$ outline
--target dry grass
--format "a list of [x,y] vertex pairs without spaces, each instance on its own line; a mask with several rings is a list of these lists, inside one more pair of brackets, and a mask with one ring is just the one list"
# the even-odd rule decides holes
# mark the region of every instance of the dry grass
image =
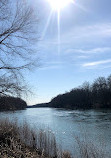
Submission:
[[94,146],[94,144],[90,142],[91,143],[85,143],[88,141],[80,141],[80,139],[76,137],[76,139],[78,146],[78,150],[79,156],[76,158],[110,158],[110,156],[106,155],[103,150],[98,148],[99,147]]
[[7,120],[4,120],[0,121],[0,158],[9,158],[7,157],[13,158],[11,157],[18,158],[58,158],[71,158],[70,154],[68,153],[62,153],[62,151],[58,150],[58,149],[54,135],[50,132],[49,131],[45,132],[43,130],[39,131],[35,131],[34,129],[29,128],[29,127],[26,123],[22,124],[24,125],[18,126],[18,123],[16,122],[13,123]]

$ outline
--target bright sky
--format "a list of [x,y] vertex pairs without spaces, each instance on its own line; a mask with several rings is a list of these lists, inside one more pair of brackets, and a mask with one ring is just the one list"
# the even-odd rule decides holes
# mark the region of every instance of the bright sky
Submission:
[[[37,14],[39,15],[39,32],[41,39],[37,45],[37,55],[40,60],[40,66],[39,70],[38,68],[32,73],[27,74],[29,83],[34,87],[35,96],[29,99],[29,104],[34,104],[38,103],[47,102],[57,95],[65,92],[71,90],[71,89],[80,85],[85,81],[92,81],[99,76],[108,76],[111,72],[111,0],[75,0],[75,2],[67,5],[60,10],[60,14],[58,15],[57,9],[54,10],[48,0],[31,0],[37,10]],[[60,22],[58,23],[58,17]]]

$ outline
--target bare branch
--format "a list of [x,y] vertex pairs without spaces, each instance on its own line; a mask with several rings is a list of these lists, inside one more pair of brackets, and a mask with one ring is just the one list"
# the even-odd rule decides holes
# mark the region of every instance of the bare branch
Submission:
[[11,94],[15,95],[19,95],[26,91],[26,86],[24,83],[24,78],[22,72],[22,70],[30,69],[33,64],[34,66],[33,55],[34,50],[33,48],[33,44],[38,41],[37,30],[38,19],[35,17],[34,12],[30,5],[28,5],[28,1],[26,4],[24,0],[15,0],[13,4],[10,0],[0,0],[0,95],[7,95]]

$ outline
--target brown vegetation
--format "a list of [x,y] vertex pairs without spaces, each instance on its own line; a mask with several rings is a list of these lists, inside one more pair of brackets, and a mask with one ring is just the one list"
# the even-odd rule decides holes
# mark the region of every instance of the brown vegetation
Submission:
[[13,158],[11,157],[18,158],[58,158],[69,158],[71,157],[69,153],[65,152],[63,153],[60,151],[58,149],[55,138],[53,134],[49,132],[40,131],[38,132],[29,128],[27,124],[25,122],[23,125],[19,126],[18,127],[17,122],[15,122],[13,123],[7,120],[3,120],[1,121],[0,122],[0,158]]

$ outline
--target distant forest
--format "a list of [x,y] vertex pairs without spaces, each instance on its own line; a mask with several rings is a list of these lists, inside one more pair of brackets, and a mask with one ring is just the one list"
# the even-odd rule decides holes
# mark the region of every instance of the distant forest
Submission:
[[58,95],[57,97],[53,98],[49,104],[49,106],[57,108],[68,108],[79,109],[79,108],[83,109],[100,108],[111,108],[111,74],[108,78],[102,77],[97,78],[91,85],[89,82],[84,82],[82,86],[80,86],[77,88],[72,89],[70,92],[66,92],[65,94]]
[[27,106],[26,102],[23,100],[19,98],[11,97],[4,97],[6,96],[2,97],[4,96],[0,97],[0,111],[15,110],[21,110],[26,108]]

